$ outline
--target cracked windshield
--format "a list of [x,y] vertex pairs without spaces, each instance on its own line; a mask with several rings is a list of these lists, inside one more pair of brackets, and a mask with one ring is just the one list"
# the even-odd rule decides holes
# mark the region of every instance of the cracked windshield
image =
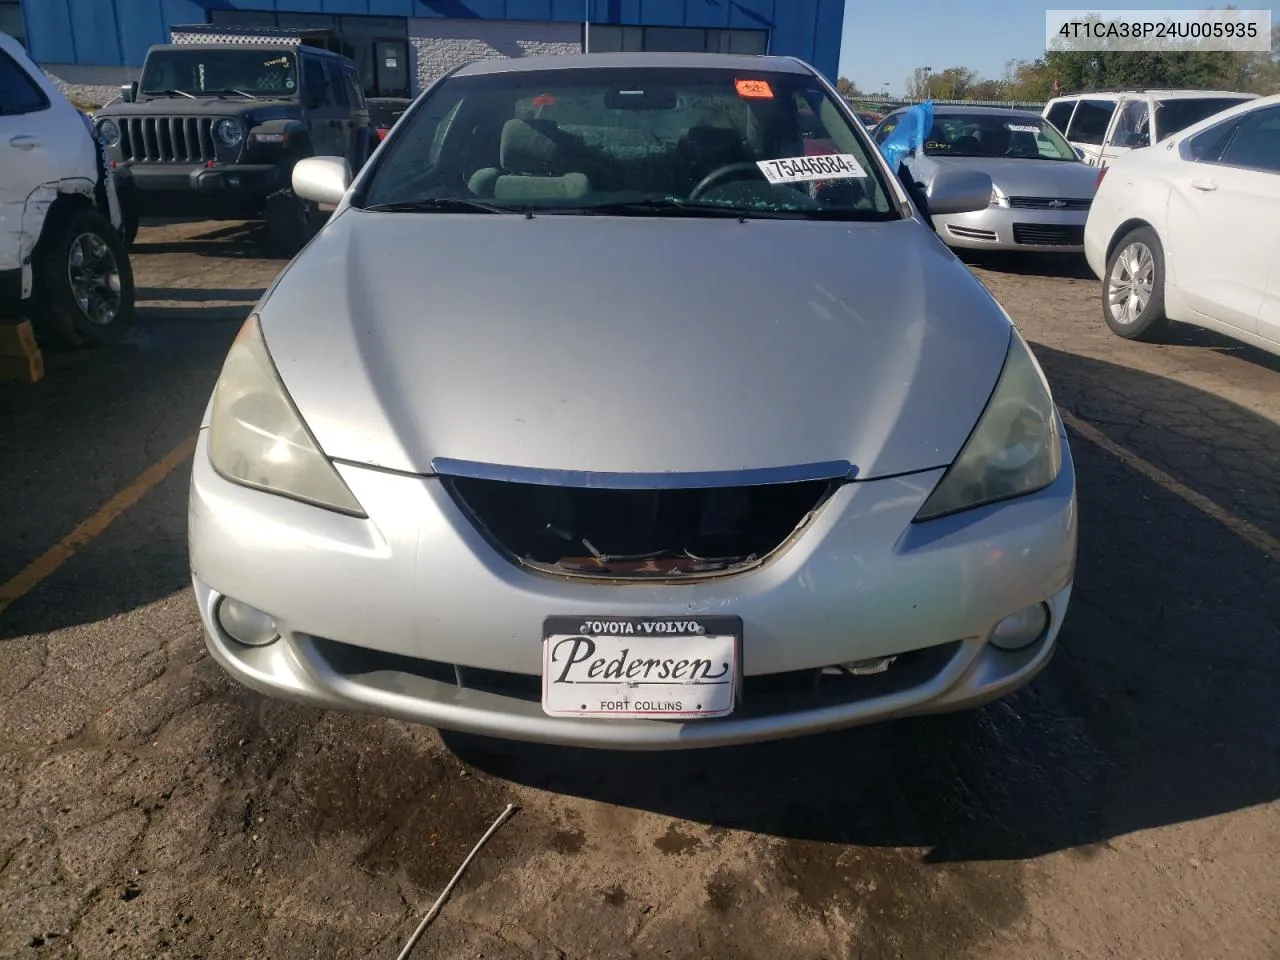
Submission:
[[465,212],[517,210],[617,215],[734,216],[866,220],[894,219],[900,216],[845,109],[811,76],[770,73],[766,79],[718,69],[609,69],[507,74],[449,79],[404,121],[406,125],[357,202],[367,208],[404,210],[415,205],[434,211],[448,205]]

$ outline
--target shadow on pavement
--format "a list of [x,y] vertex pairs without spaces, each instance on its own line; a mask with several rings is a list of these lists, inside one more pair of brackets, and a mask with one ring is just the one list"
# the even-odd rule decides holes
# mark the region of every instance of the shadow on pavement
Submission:
[[273,255],[268,245],[265,225],[254,222],[238,222],[209,229],[209,221],[189,225],[180,224],[175,227],[168,227],[158,236],[144,227],[130,249],[131,255],[183,254],[222,259],[279,260],[282,264],[290,258]]
[[[620,753],[552,748],[445,733],[445,742],[463,761],[520,784],[705,823],[804,841],[812,857],[828,859],[845,845],[926,847],[930,861],[1019,859],[1068,848],[1089,848],[1133,831],[1217,815],[1280,799],[1280,755],[1275,738],[1280,719],[1280,565],[1173,494],[1079,437],[1072,438],[1079,482],[1081,531],[1077,587],[1056,657],[1039,679],[1012,697],[960,715],[902,720],[838,733],[755,746],[668,754]],[[1039,347],[1035,348],[1066,410],[1100,394],[1145,424],[1131,438],[1113,424],[1099,427],[1187,485],[1275,533],[1280,426],[1236,405],[1164,378]],[[1180,431],[1217,422],[1227,409],[1233,454],[1205,473],[1198,448],[1214,449],[1207,439],[1184,444]],[[1232,484],[1250,488],[1248,495],[1223,496]]]
[[139,302],[154,301],[170,301],[200,303],[206,303],[212,301],[257,301],[265,291],[265,286],[245,288],[203,288],[141,287],[136,290],[136,298]]
[[[168,310],[167,318],[138,325],[125,343],[112,347],[46,354],[46,377],[35,385],[0,383],[0,489],[7,493],[0,501],[0,583],[4,583],[74,530],[197,429],[226,352],[249,307]],[[0,640],[94,622],[189,588],[186,553],[186,482],[190,469],[189,459],[41,584],[0,615]]]
[[1198,347],[1234,357],[1246,362],[1280,373],[1280,357],[1213,331],[1177,322],[1159,342],[1171,345]]
[[1042,277],[1051,277],[1097,281],[1082,254],[1022,253],[1003,251],[988,251],[954,250],[956,254],[966,265],[1008,274]]

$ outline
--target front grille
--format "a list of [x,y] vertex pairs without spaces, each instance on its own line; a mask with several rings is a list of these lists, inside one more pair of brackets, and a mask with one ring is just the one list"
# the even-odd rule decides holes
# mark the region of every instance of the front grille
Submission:
[[739,486],[666,489],[622,489],[565,487],[453,476],[443,478],[453,498],[491,542],[515,562],[547,574],[611,579],[684,579],[734,573],[762,562],[803,526],[839,481],[819,480]]
[[194,117],[133,117],[120,120],[121,134],[120,149],[125,160],[150,162],[195,163],[216,159],[212,130],[214,118]]
[[[901,693],[924,685],[942,673],[961,650],[961,641],[907,651],[894,658],[886,671],[870,675],[856,675],[841,665],[743,677],[740,701],[731,717],[778,715],[796,711],[833,706]],[[542,687],[541,676],[470,667],[372,650],[313,636],[314,649],[334,672],[361,684],[378,685],[390,680],[390,686],[401,694],[405,690],[393,678],[398,674],[531,703],[541,703]]]
[[947,225],[948,231],[953,235],[961,238],[984,241],[997,241],[997,234],[993,231],[984,229],[952,225]]
[[1091,207],[1091,199],[1085,198],[1020,197],[1008,197],[1009,207],[1015,208],[1036,209],[1087,210]]
[[1015,223],[1013,227],[1014,242],[1019,244],[1048,246],[1052,245],[1071,246],[1083,245],[1084,233],[1084,225],[1039,224]]

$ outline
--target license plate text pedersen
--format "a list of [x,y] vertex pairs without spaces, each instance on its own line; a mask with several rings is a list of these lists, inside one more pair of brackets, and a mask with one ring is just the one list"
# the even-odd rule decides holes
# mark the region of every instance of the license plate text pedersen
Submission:
[[742,622],[737,617],[556,617],[545,620],[543,647],[543,709],[548,715],[563,717],[664,718],[707,718],[727,715],[735,708],[738,686]]

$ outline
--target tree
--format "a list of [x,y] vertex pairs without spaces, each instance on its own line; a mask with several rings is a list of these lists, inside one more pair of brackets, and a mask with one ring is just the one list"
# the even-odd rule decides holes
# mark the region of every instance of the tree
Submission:
[[939,99],[972,99],[971,90],[980,79],[976,71],[966,67],[958,66],[953,66],[945,69],[931,78],[929,85],[933,96]]
[[904,87],[908,99],[925,99],[930,95],[928,85],[929,71],[923,67],[916,67],[906,81]]
[[972,98],[971,90],[981,79],[975,70],[961,66],[951,66],[939,72],[930,72],[927,68],[917,67],[906,81],[907,97],[916,99],[933,98],[946,100]]
[[968,93],[968,99],[980,101],[993,101],[1006,99],[1005,87],[1002,81],[985,79],[973,84]]
[[[1280,64],[1275,53],[1251,53],[1222,51],[1161,49],[1154,41],[1134,46],[1123,41],[1107,41],[1100,50],[1080,49],[1086,42],[1074,40],[1056,40],[1044,59],[1044,73],[1065,92],[1086,92],[1092,89],[1194,88],[1239,90],[1249,92],[1270,92],[1280,84]],[[1272,51],[1280,40],[1280,26],[1272,31]]]
[[856,84],[847,77],[839,77],[836,87],[841,96],[848,98],[854,98],[862,95]]

